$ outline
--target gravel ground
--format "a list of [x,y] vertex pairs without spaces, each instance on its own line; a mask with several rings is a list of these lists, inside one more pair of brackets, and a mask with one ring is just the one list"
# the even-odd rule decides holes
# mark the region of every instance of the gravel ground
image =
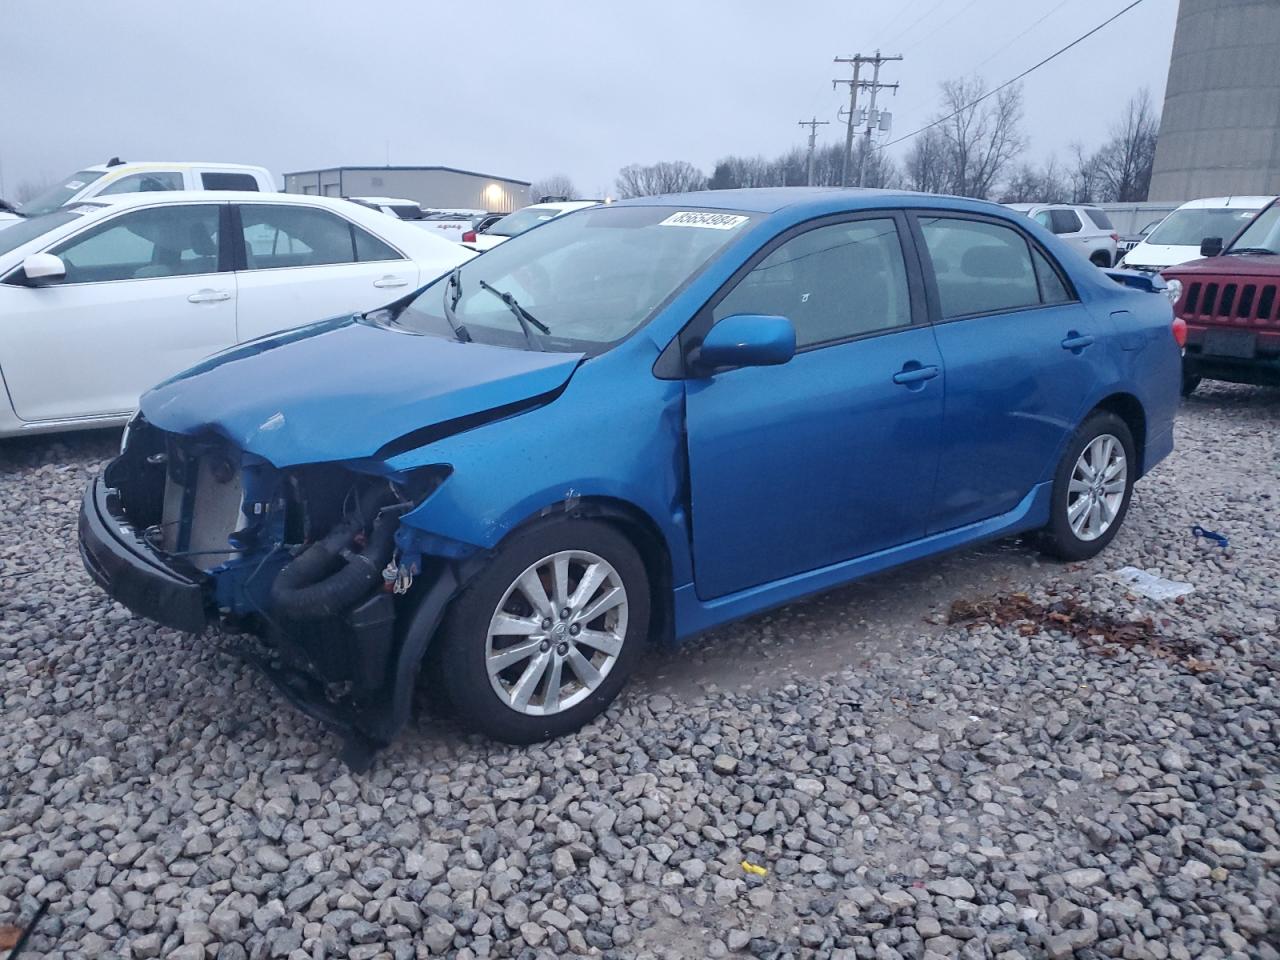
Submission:
[[[1101,558],[1072,568],[1040,563],[1017,542],[957,555],[742,623],[673,652],[656,654],[642,679],[601,721],[555,744],[516,750],[465,738],[426,712],[366,777],[353,778],[335,761],[335,740],[282,702],[266,682],[207,642],[155,627],[110,604],[85,578],[73,545],[77,496],[117,441],[107,433],[0,445],[0,801],[0,922],[20,922],[49,901],[31,952],[45,957],[370,958],[603,955],[607,957],[1132,958],[1280,957],[1280,511],[1280,392],[1211,385],[1184,407],[1175,455],[1139,486],[1125,531]],[[1128,592],[1109,573],[1127,563],[1195,585],[1183,602],[1152,602]],[[1188,532],[1195,522],[1231,537],[1225,552]]]

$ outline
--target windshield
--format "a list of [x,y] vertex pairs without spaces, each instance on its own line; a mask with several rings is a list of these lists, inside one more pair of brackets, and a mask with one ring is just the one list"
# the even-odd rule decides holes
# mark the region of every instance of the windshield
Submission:
[[67,203],[89,184],[104,176],[104,172],[85,170],[76,172],[59,184],[21,205],[20,211],[25,217],[37,216],[52,212]]
[[[537,349],[595,353],[630,334],[714,255],[748,226],[751,216],[717,211],[678,211],[669,207],[613,206],[583,209],[490,250],[430,285],[388,322],[392,326],[444,336],[453,336],[450,318],[474,340]],[[526,313],[551,332],[525,334],[516,312],[493,291],[509,294]],[[451,318],[446,313],[446,297],[453,309]]]
[[17,222],[0,231],[0,257],[54,229],[72,221],[82,215],[81,211],[65,210]]
[[406,220],[415,220],[428,219],[419,206],[413,205],[396,204],[390,206],[391,210],[401,219]]
[[1155,245],[1174,245],[1199,247],[1203,239],[1214,236],[1228,241],[1259,211],[1252,209],[1230,208],[1193,208],[1173,211],[1146,239],[1147,243]]
[[528,207],[507,216],[498,221],[487,229],[486,233],[497,236],[513,237],[539,224],[555,218],[563,212],[558,208],[538,208]]
[[[1280,255],[1280,204],[1273,203],[1260,213],[1227,250],[1264,249]],[[2,239],[5,233],[0,233]]]

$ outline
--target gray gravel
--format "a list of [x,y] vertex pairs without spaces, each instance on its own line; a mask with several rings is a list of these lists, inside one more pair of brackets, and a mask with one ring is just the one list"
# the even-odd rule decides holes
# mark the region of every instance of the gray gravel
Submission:
[[[208,643],[143,623],[107,601],[83,575],[73,544],[77,496],[117,442],[109,433],[0,444],[0,757],[0,923],[25,920],[44,899],[53,904],[32,943],[36,956],[209,958],[616,957],[1066,958],[1280,958],[1280,442],[1280,392],[1213,385],[1185,405],[1176,455],[1140,486],[1124,533],[1100,559],[1070,568],[1035,562],[1029,547],[1012,543],[946,560],[969,567],[960,592],[941,576],[933,593],[916,590],[921,568],[881,577],[869,589],[898,597],[893,621],[869,621],[847,592],[763,616],[653,659],[657,666],[598,723],[557,743],[517,750],[464,738],[427,710],[367,776],[353,779],[335,760],[336,741],[282,702],[264,680]],[[1196,586],[1184,602],[1156,603],[1128,593],[1108,573],[1128,563]],[[1023,590],[1030,620],[990,615],[948,626],[943,614],[951,600],[981,601]],[[1227,552],[1189,535],[1195,522],[1230,536]],[[720,683],[695,690],[663,678],[691,673]],[[797,669],[805,663],[843,664],[843,670]]]

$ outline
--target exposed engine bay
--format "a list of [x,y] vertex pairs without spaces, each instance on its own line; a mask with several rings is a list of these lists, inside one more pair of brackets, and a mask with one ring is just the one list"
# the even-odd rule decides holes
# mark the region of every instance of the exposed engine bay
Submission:
[[410,479],[360,471],[347,464],[314,464],[281,469],[217,436],[194,437],[164,432],[138,418],[131,424],[123,454],[108,467],[104,480],[117,497],[122,518],[168,567],[201,585],[205,622],[157,618],[193,632],[215,620],[247,640],[236,651],[265,669],[297,705],[348,733],[348,763],[362,765],[350,748],[385,743],[400,723],[391,707],[405,625],[396,617],[420,606],[415,581],[424,570],[452,585],[445,562],[423,556],[409,530],[397,540],[401,518],[447,477],[447,469],[419,471]]

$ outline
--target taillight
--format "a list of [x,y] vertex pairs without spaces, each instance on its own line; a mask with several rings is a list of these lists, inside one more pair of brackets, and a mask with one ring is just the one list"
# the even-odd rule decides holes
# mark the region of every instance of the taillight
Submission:
[[1172,325],[1172,331],[1175,341],[1180,348],[1184,348],[1187,341],[1187,325],[1184,319],[1175,316]]
[[1120,239],[1119,235],[1115,233],[1111,233],[1110,237],[1114,242],[1119,243]]
[[474,243],[477,239],[477,234],[475,230],[464,231],[461,237],[461,241],[464,243]]

